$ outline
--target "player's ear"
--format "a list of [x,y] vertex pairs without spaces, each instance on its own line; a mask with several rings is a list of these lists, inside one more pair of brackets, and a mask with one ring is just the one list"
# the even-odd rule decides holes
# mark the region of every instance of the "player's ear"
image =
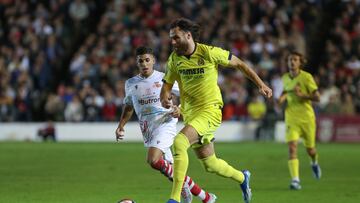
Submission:
[[187,32],[186,35],[187,39],[190,40],[192,36],[191,33],[192,32]]

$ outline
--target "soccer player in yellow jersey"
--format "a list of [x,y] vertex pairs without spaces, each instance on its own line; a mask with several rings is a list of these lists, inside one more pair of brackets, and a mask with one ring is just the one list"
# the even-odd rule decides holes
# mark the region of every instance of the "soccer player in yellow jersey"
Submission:
[[290,189],[297,190],[301,189],[299,174],[299,161],[297,157],[297,144],[300,137],[302,137],[309,156],[310,156],[312,164],[312,168],[315,178],[320,179],[321,175],[321,170],[317,160],[318,155],[315,146],[315,137],[316,127],[315,114],[312,105],[312,101],[318,102],[320,99],[320,95],[318,91],[318,88],[311,74],[301,69],[305,63],[305,59],[302,54],[295,52],[291,52],[287,58],[287,63],[289,68],[289,72],[283,75],[282,78],[284,90],[279,99],[279,103],[281,104],[287,101],[285,112],[286,134],[286,139],[289,149],[289,156],[288,165],[292,181],[291,179]]
[[243,194],[243,198],[246,203],[250,202],[251,196],[251,191],[249,186],[250,176],[250,172],[246,170],[240,171],[235,169],[223,160],[216,157],[213,143],[215,130],[220,126],[222,115],[221,109],[223,105],[222,97],[217,83],[218,75],[218,66],[228,67],[232,67],[240,70],[257,85],[261,94],[268,98],[272,97],[272,91],[248,65],[228,51],[217,47],[205,45],[197,42],[199,34],[199,25],[187,19],[182,18],[174,20],[170,26],[170,33],[171,43],[174,49],[173,53],[169,57],[168,62],[160,97],[162,105],[167,108],[171,108],[171,89],[176,80],[179,83],[181,110],[184,121],[185,127],[176,135],[173,146],[174,156],[174,168],[173,185],[169,203],[178,203],[180,200],[180,194],[184,179],[188,166],[188,155],[187,151],[190,146],[194,149],[195,153],[207,172],[215,173],[223,177],[231,178],[239,183]]

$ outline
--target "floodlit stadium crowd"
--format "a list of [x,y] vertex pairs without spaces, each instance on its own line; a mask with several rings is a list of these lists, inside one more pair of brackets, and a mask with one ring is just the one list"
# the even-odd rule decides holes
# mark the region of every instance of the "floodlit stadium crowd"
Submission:
[[[129,1],[118,0],[108,1],[92,0],[55,0],[45,1],[5,0],[0,3],[0,122],[21,121],[41,121],[48,120],[74,122],[91,121],[118,121],[123,104],[125,80],[138,73],[134,53],[135,48],[143,44],[153,48],[157,59],[155,70],[164,71],[167,59],[171,51],[168,26],[173,19],[180,17],[186,17],[199,23],[202,27],[200,41],[227,49],[248,63],[274,90],[274,99],[267,101],[257,93],[257,89],[239,72],[225,68],[219,68],[219,85],[223,94],[224,105],[223,112],[223,120],[260,120],[266,118],[276,120],[282,117],[282,108],[276,105],[274,101],[281,94],[282,88],[281,75],[287,71],[286,57],[289,52],[295,50],[305,55],[309,62],[303,69],[314,75],[321,94],[321,101],[314,106],[317,114],[330,114],[353,115],[360,113],[360,2],[356,0],[339,1],[336,9],[320,0],[294,1],[286,0],[234,0],[226,1],[204,0],[184,0],[179,3],[175,0]],[[338,11],[336,15],[328,14],[334,10]],[[333,15],[330,21],[324,20]]]

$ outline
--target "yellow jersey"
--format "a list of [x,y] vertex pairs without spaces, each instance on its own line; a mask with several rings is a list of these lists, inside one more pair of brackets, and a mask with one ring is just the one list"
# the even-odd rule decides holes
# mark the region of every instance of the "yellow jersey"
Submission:
[[300,70],[300,72],[295,78],[291,78],[289,73],[284,74],[282,77],[283,84],[284,86],[284,90],[287,94],[287,105],[285,111],[285,123],[294,122],[306,122],[311,119],[315,119],[315,116],[311,100],[306,99],[306,100],[300,98],[295,94],[294,89],[298,84],[302,92],[306,94],[310,94],[317,90],[318,88],[311,74],[305,71]]
[[168,57],[167,66],[164,78],[165,83],[174,84],[175,80],[178,82],[180,91],[180,100],[182,113],[185,118],[187,114],[191,116],[191,112],[196,112],[211,105],[217,105],[221,108],[223,105],[222,96],[217,82],[218,78],[218,64],[227,67],[232,56],[230,52],[217,47],[196,43],[194,52],[189,56],[179,56],[174,52]]

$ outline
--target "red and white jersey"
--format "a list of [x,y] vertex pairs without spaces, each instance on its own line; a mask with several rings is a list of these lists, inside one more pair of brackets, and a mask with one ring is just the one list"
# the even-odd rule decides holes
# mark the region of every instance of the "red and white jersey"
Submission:
[[[144,138],[144,142],[146,146],[151,142],[160,129],[165,129],[173,132],[170,134],[176,133],[176,124],[178,120],[177,118],[173,118],[170,114],[171,109],[167,109],[161,106],[160,97],[161,88],[163,84],[162,80],[164,75],[164,73],[155,70],[149,77],[145,78],[138,75],[131,78],[126,81],[125,86],[125,94],[124,103],[133,107],[137,116],[139,120],[140,127]],[[174,84],[173,89],[173,94],[179,95],[179,89],[177,84]]]

